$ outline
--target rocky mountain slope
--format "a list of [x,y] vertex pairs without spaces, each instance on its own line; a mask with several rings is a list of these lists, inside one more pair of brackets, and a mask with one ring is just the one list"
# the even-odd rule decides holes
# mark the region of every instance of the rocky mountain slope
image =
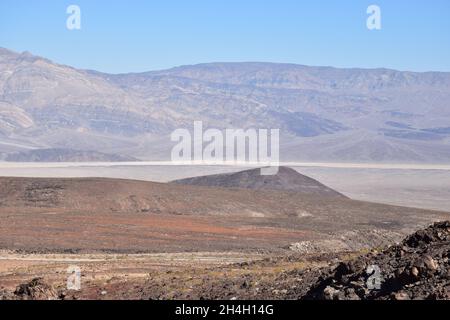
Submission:
[[178,184],[204,186],[228,188],[239,188],[259,190],[280,190],[296,192],[326,197],[346,198],[345,196],[315,180],[299,173],[295,170],[287,167],[280,167],[276,175],[261,175],[260,169],[255,169],[233,173],[203,176],[177,180],[172,183]]
[[[418,231],[409,236],[398,245],[393,246],[381,252],[374,252],[349,262],[340,264],[333,270],[323,272],[318,280],[302,298],[307,299],[351,300],[368,299],[416,300],[431,299],[450,300],[450,221],[435,224],[423,230]],[[368,290],[366,283],[371,274],[366,271],[369,266],[377,266],[380,271],[380,287],[376,290]]]
[[113,75],[77,69],[55,63],[28,53],[18,53],[0,48],[0,152],[22,151],[26,149],[66,148],[120,154],[145,159],[169,159],[172,146],[168,134],[176,128],[192,128],[193,120],[202,120],[205,127],[223,128],[279,128],[281,132],[281,160],[436,162],[447,162],[450,157],[450,111],[448,107],[450,99],[450,74],[437,72],[419,73],[380,69],[343,69],[285,64],[257,63],[214,63],[180,67],[167,70],[141,73]]

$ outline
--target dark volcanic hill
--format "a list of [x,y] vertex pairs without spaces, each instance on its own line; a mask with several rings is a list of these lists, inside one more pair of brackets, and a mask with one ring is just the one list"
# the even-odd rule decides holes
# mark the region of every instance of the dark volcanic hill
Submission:
[[295,170],[287,167],[280,167],[277,175],[260,175],[260,169],[255,169],[232,173],[204,176],[183,179],[174,181],[174,183],[187,185],[208,186],[212,187],[235,188],[239,188],[259,190],[270,190],[289,191],[321,196],[341,198],[346,198],[345,196],[334,190],[324,185],[318,181],[299,173]]

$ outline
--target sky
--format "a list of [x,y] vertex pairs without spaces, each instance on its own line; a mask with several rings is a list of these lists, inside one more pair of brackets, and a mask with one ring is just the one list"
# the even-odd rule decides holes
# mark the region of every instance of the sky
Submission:
[[[0,46],[19,52],[28,51],[60,63],[80,68],[113,73],[138,72],[168,68],[182,65],[213,62],[261,61],[321,66],[376,68],[381,67],[401,70],[422,71],[450,71],[450,0],[316,0],[312,1],[290,0],[188,0],[70,0],[0,0]],[[378,5],[381,11],[381,30],[369,30],[366,25],[368,5]],[[78,5],[81,11],[81,30],[70,30],[65,26],[69,15],[66,11],[69,5]]]

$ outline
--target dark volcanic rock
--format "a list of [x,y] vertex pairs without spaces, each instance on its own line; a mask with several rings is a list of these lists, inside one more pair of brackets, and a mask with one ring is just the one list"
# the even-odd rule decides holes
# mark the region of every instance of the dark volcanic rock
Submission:
[[58,299],[58,294],[56,290],[52,286],[48,284],[41,278],[35,278],[29,282],[24,284],[19,285],[14,293],[19,299],[28,300],[54,300]]
[[325,275],[321,277],[312,285],[310,290],[301,299],[330,299],[337,300],[364,299],[396,300],[425,299],[450,299],[450,221],[434,224],[426,229],[418,231],[404,240],[401,244],[393,246],[378,254],[371,253],[349,262],[342,263],[333,269],[325,270]]

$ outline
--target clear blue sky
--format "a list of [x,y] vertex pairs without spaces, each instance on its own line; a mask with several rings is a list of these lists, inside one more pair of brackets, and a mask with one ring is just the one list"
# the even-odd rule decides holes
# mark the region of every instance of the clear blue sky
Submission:
[[[318,0],[305,1],[297,0],[220,0],[152,0],[38,0],[0,0],[0,46],[19,51],[29,51],[58,62],[76,67],[116,73],[143,71],[167,68],[180,65],[219,61],[259,61],[296,63],[310,65],[328,65],[340,67],[385,67],[403,70],[426,71],[450,71],[450,0]],[[380,5],[382,12],[382,30],[372,32],[366,28],[366,9],[371,4]],[[75,31],[66,30],[66,7],[71,4],[77,4],[81,8],[82,29]]]

